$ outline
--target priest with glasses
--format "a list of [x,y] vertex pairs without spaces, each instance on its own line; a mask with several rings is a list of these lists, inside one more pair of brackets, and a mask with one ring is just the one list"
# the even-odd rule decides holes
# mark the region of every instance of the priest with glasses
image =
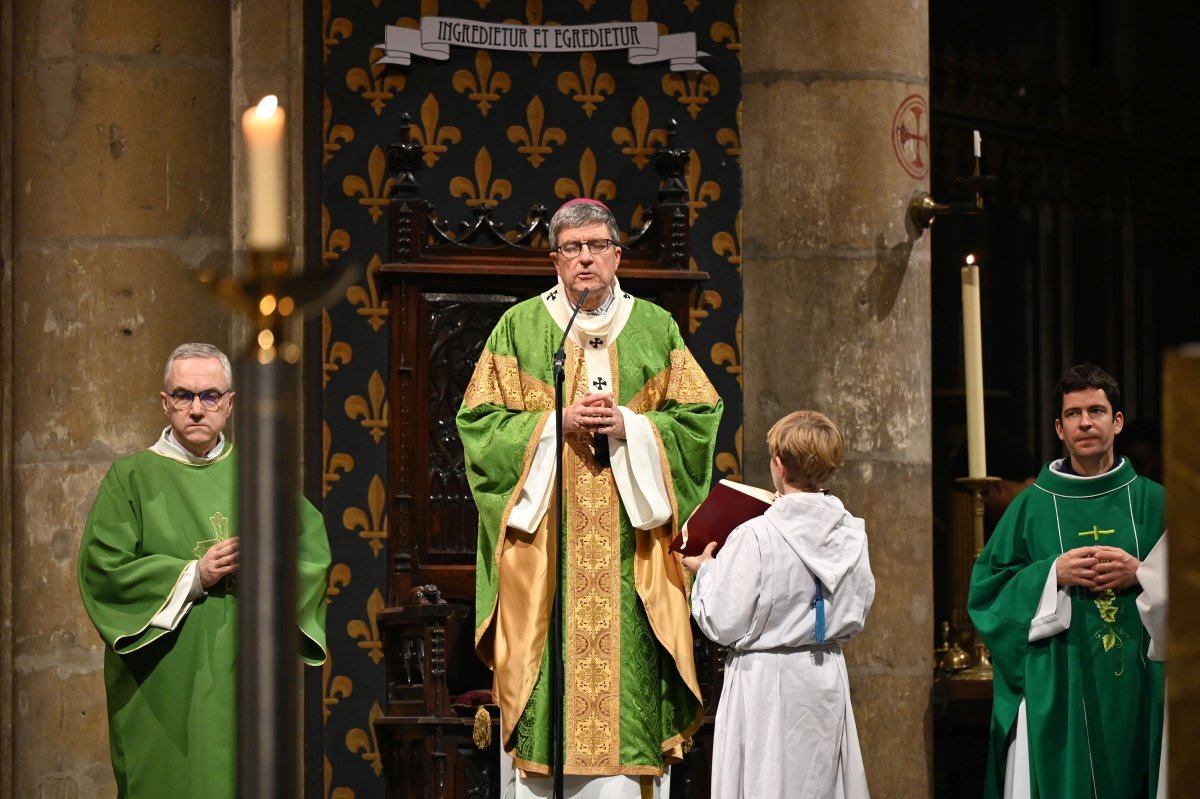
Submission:
[[[685,344],[669,312],[624,291],[616,275],[622,257],[617,222],[607,207],[592,199],[576,199],[565,203],[550,220],[550,256],[559,279],[542,293],[507,310],[487,340],[456,418],[478,514],[476,652],[494,672],[494,697],[501,710],[503,796],[548,796],[552,764],[549,624],[557,567],[556,535],[563,535],[564,786],[567,797],[668,796],[668,765],[679,760],[703,715],[691,639],[687,578],[668,542],[708,491],[722,401]],[[553,356],[580,299],[583,303],[565,344],[563,432],[564,530],[554,531],[556,438]]]
[[[236,796],[236,698],[239,538],[256,532],[237,528],[237,452],[224,431],[233,410],[235,396],[229,359],[212,344],[181,344],[167,360],[159,399],[168,424],[152,447],[117,461],[104,477],[84,530],[78,562],[78,578],[84,605],[103,642],[111,757],[119,798],[232,799]],[[301,633],[302,662],[316,666],[325,661],[325,581],[331,555],[322,516],[307,500],[299,496],[297,624]]]

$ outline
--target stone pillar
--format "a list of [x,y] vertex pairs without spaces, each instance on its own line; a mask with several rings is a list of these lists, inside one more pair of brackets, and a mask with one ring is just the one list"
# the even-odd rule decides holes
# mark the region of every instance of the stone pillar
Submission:
[[11,639],[13,697],[11,746],[0,769],[11,796],[112,797],[115,792],[108,751],[102,644],[83,610],[75,580],[80,534],[101,478],[112,461],[149,445],[165,423],[157,398],[164,359],[178,342],[204,339],[228,347],[229,315],[195,281],[200,268],[228,269],[230,257],[230,10],[228,3],[102,3],[95,0],[15,0],[10,4],[13,69],[5,74],[14,109],[11,137],[3,143],[11,158],[11,204],[2,208],[11,237],[11,282],[4,286],[5,329],[13,358],[0,360],[11,396],[12,498],[11,525],[0,525],[0,555],[12,557]]
[[1168,569],[1169,605],[1177,611],[1168,615],[1168,661],[1167,696],[1169,739],[1168,786],[1175,796],[1186,795],[1195,779],[1195,765],[1200,756],[1200,744],[1195,737],[1195,720],[1200,712],[1200,639],[1192,610],[1200,600],[1200,541],[1193,533],[1200,510],[1200,443],[1192,431],[1200,408],[1200,344],[1193,344],[1167,353],[1164,364],[1163,391],[1163,460],[1167,498],[1167,529],[1178,531],[1170,538]]
[[931,442],[929,234],[918,238],[906,225],[906,204],[913,191],[928,185],[928,9],[924,3],[765,0],[745,6],[743,38],[744,98],[744,470],[749,483],[770,485],[765,439],[770,424],[789,411],[808,407],[827,413],[844,429],[848,447],[846,463],[833,482],[834,490],[854,513],[866,519],[878,594],[864,634],[847,648],[854,705],[871,788],[881,795],[915,797],[930,795],[932,646]]

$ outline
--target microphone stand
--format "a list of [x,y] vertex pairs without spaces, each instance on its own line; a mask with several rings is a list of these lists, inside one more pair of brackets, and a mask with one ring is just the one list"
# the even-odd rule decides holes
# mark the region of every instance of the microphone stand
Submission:
[[551,690],[551,738],[553,742],[554,799],[564,799],[564,753],[563,705],[565,674],[562,646],[562,587],[564,575],[564,495],[563,472],[564,433],[563,426],[565,341],[590,290],[585,288],[578,299],[553,358],[553,368],[555,380],[556,446],[556,508],[555,535],[557,556],[555,574],[556,582],[550,622],[550,645],[552,649]]

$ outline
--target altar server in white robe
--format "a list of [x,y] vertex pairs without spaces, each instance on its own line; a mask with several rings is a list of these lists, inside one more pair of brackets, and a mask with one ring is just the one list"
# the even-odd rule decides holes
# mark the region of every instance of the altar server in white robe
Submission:
[[850,514],[839,500],[821,488],[841,463],[845,451],[841,432],[831,420],[815,411],[797,411],[776,422],[767,437],[777,498],[767,512],[735,529],[714,558],[714,544],[683,562],[696,576],[692,591],[692,615],[706,637],[729,648],[714,734],[711,783],[713,799],[803,799],[865,799],[869,795],[852,707],[842,646],[862,630],[875,593],[863,520]]

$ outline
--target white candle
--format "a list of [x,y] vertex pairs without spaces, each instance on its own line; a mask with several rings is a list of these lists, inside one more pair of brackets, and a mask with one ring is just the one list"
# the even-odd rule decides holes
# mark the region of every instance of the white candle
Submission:
[[284,169],[284,128],[285,114],[274,95],[267,95],[258,105],[245,110],[242,119],[243,136],[245,141],[248,184],[248,221],[246,241],[248,249],[271,250],[285,248],[287,240],[287,223]]
[[981,156],[981,136],[979,130],[973,130],[973,149],[974,157],[978,160]]
[[963,334],[965,366],[965,383],[969,477],[986,477],[986,460],[980,298],[980,273],[973,255],[968,255],[962,273]]

